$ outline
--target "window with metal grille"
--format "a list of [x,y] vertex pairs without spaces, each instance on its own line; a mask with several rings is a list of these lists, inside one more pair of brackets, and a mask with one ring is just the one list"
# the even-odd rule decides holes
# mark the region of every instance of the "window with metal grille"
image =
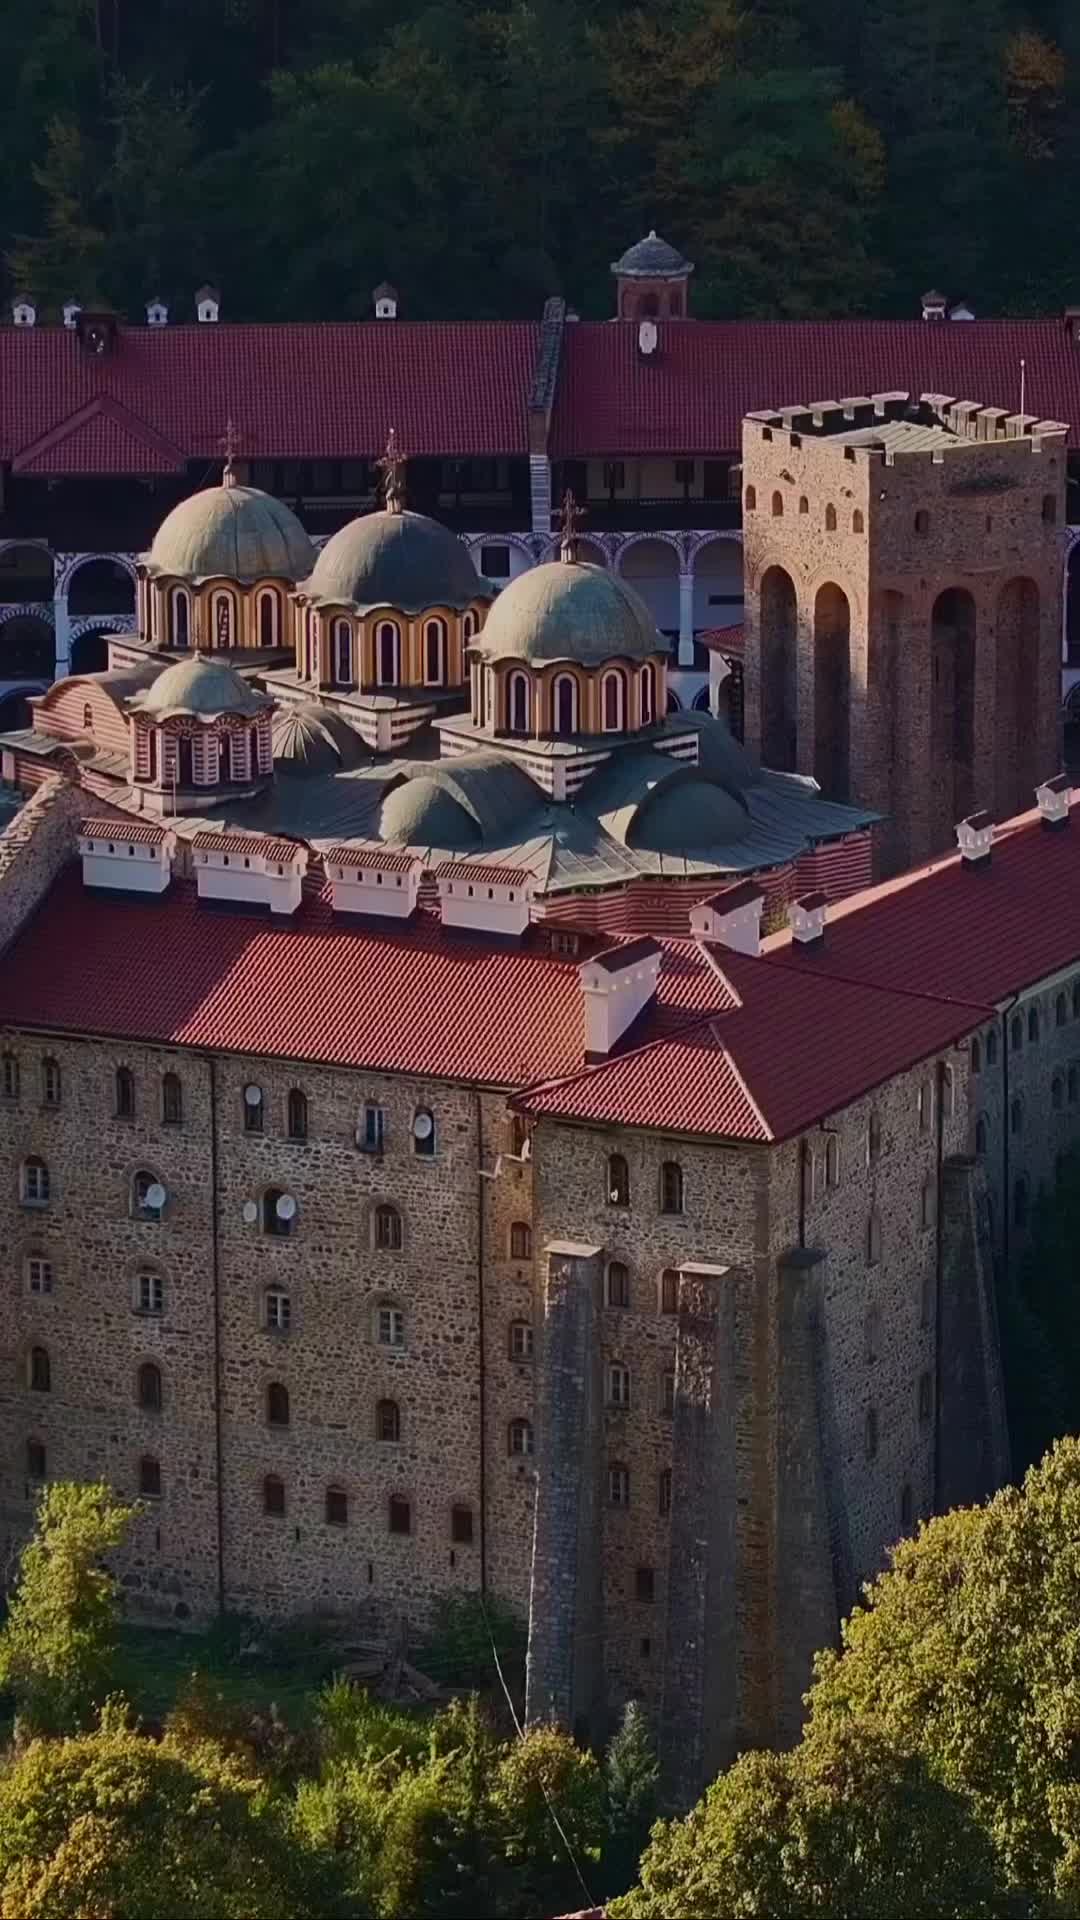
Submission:
[[383,1203],[374,1208],[374,1234],[375,1246],[378,1250],[389,1251],[400,1251],[402,1246],[402,1225],[401,1216],[397,1208],[391,1204]]

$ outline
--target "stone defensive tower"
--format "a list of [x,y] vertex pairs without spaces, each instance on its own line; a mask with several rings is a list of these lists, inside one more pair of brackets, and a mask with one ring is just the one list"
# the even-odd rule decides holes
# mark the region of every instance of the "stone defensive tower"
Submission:
[[751,414],[743,424],[743,461],[746,606],[745,720],[747,740],[771,767],[813,775],[829,798],[855,798],[887,815],[878,853],[882,871],[892,872],[953,846],[955,823],[982,807],[1002,819],[1030,805],[1034,786],[1058,769],[1066,425],[946,396],[895,392]]

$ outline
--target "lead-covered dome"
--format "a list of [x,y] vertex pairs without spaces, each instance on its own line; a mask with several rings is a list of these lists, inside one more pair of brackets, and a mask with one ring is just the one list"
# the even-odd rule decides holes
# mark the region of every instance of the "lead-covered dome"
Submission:
[[487,660],[514,659],[534,665],[566,660],[593,667],[613,658],[647,659],[667,651],[668,646],[644,601],[624,579],[600,566],[579,562],[553,561],[520,574],[499,596],[474,646]]
[[196,715],[204,719],[227,713],[251,716],[272,705],[270,698],[255,689],[223,661],[195,655],[167,667],[145,691],[130,703],[142,713],[160,720],[174,714]]
[[693,271],[692,264],[679,251],[657,235],[653,228],[647,236],[627,249],[621,257],[611,265],[612,272],[622,277],[661,278],[686,276]]
[[385,606],[413,616],[431,607],[445,607],[458,611],[491,598],[491,588],[477,572],[463,543],[443,524],[417,513],[380,511],[356,518],[332,536],[320,552],[310,577],[301,583],[305,596],[316,603],[348,607],[361,614]]
[[246,584],[267,577],[298,581],[307,577],[315,563],[315,549],[296,515],[281,501],[258,489],[225,483],[194,494],[172,510],[160,526],[145,561],[148,571],[194,581],[221,576]]

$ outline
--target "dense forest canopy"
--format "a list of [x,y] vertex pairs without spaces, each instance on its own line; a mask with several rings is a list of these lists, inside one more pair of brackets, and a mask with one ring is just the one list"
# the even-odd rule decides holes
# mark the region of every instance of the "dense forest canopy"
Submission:
[[370,312],[370,289],[389,277],[409,318],[532,316],[547,293],[562,292],[587,316],[611,313],[608,262],[652,224],[696,259],[695,312],[718,317],[917,313],[918,294],[932,284],[988,313],[1052,311],[1080,298],[1080,9],[1066,0],[646,0],[281,0],[0,0],[0,225],[9,289],[33,293],[51,318],[65,298],[107,302],[135,318],[158,293],[189,319],[194,288],[206,279],[223,287],[225,318],[358,318]]

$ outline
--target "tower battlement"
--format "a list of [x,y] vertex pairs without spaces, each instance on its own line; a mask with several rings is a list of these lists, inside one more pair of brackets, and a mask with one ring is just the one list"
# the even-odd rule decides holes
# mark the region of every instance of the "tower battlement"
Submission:
[[938,464],[951,452],[972,446],[1022,442],[1031,455],[1063,446],[1069,430],[1066,423],[938,393],[924,393],[916,398],[908,391],[895,391],[784,406],[774,411],[760,410],[747,415],[743,433],[763,444],[784,445],[797,452],[805,439],[828,441],[843,448],[844,458],[852,462],[878,461],[890,467],[898,457],[920,456]]

